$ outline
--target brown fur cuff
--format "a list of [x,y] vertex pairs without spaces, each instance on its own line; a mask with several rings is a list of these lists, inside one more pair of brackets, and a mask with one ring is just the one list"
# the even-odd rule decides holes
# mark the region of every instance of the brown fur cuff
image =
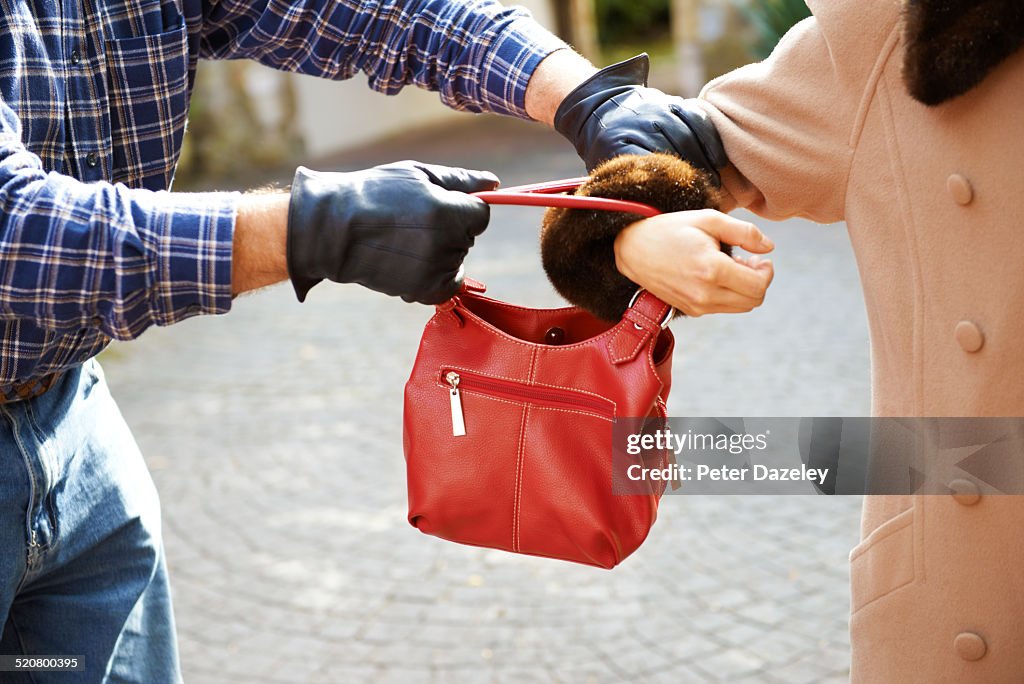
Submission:
[[905,43],[904,79],[911,95],[925,105],[937,105],[969,91],[983,80],[994,68],[1024,45],[1024,2],[1016,0],[906,0],[904,21]]
[[[618,321],[639,287],[616,270],[614,242],[620,231],[640,219],[639,215],[629,213],[560,208],[549,210],[545,215],[541,232],[542,264],[555,289],[570,302],[587,310],[603,320]],[[677,157],[663,154],[652,154],[646,156],[624,155],[606,162],[595,169],[589,180],[575,192],[580,195],[626,200],[648,204],[664,213],[718,207],[719,195],[707,174]]]

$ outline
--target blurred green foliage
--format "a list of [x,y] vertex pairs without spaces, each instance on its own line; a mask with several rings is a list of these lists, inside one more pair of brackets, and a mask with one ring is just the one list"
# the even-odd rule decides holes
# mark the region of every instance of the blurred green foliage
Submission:
[[595,0],[595,6],[599,37],[602,45],[619,45],[661,38],[670,33],[670,0]]
[[755,29],[757,38],[751,48],[752,53],[757,59],[762,59],[768,56],[782,37],[792,26],[812,14],[803,0],[752,0],[744,11]]
[[[704,44],[705,57],[730,68],[740,65],[751,58],[760,59],[767,57],[781,38],[791,27],[811,14],[804,0],[698,0],[705,7],[720,5],[729,17],[726,34]],[[602,50],[607,54],[627,53],[649,45],[671,40],[671,0],[594,0]],[[715,65],[709,64],[709,70],[713,74],[722,72]]]
[[[612,63],[625,59],[643,51],[650,53],[653,65],[652,84],[667,89],[676,88],[675,49],[671,34],[671,2],[667,0],[595,0],[603,63]],[[718,10],[725,26],[719,35],[703,38],[701,45],[706,81],[751,61],[753,45],[759,39],[747,14],[748,6],[760,0],[699,0],[705,10]]]

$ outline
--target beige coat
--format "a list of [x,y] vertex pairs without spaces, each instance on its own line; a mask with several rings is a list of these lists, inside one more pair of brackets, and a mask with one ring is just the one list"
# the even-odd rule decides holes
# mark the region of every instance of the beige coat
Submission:
[[[903,49],[899,0],[808,0],[815,16],[792,31],[766,62],[745,67],[708,84],[702,97],[733,165],[722,176],[733,201],[771,219],[800,215],[824,223],[846,220],[861,272],[871,333],[874,414],[892,416],[1024,416],[1024,51],[1017,52],[967,94],[931,109],[908,97],[901,75]],[[968,474],[951,481],[957,495],[867,497],[860,544],[851,552],[853,679],[859,682],[1024,682],[1024,498],[980,494]]]

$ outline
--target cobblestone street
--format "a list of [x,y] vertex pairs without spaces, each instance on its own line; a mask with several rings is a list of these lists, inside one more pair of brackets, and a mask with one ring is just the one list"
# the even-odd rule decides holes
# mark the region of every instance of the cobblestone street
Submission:
[[[422,535],[406,523],[401,397],[423,325],[433,311],[349,286],[323,284],[300,306],[287,285],[240,299],[227,317],[195,319],[112,348],[101,358],[113,391],[149,462],[160,493],[186,681],[190,683],[536,683],[841,682],[848,677],[848,553],[857,540],[860,500],[852,497],[666,497],[649,540],[619,568],[609,571],[455,545]],[[678,340],[671,414],[723,416],[868,415],[869,409],[868,344],[862,297],[845,229],[795,221],[759,224],[776,240],[776,282],[763,308],[749,315],[682,320],[672,326]],[[507,185],[579,175],[583,169],[564,140],[538,126],[484,118],[339,157],[317,168],[354,169],[405,158],[493,169]],[[535,305],[559,305],[541,270],[536,236],[540,210],[498,207],[466,266],[498,298]]]

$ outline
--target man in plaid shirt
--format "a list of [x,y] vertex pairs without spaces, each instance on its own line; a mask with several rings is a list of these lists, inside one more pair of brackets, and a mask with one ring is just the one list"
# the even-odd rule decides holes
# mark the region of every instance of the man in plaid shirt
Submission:
[[[112,339],[134,339],[152,324],[169,325],[195,315],[228,312],[234,295],[290,278],[300,299],[320,280],[355,283],[415,302],[440,303],[457,291],[463,257],[488,222],[487,206],[465,193],[492,188],[498,180],[489,173],[406,162],[342,175],[298,169],[290,194],[168,193],[181,145],[197,60],[251,58],[274,67],[337,80],[365,71],[373,88],[392,94],[408,83],[440,91],[443,102],[456,109],[493,112],[551,123],[572,142],[589,167],[620,152],[673,151],[714,171],[726,162],[721,147],[702,148],[694,131],[709,139],[706,121],[688,102],[645,87],[646,61],[640,57],[599,72],[520,10],[504,8],[493,0],[77,0],[4,2],[0,19],[0,515],[0,655],[76,654],[86,666],[75,681],[170,682],[180,680],[155,490],[93,357]],[[694,261],[680,263],[707,266],[720,252],[706,232],[734,242],[757,243],[752,225],[700,213],[691,222]],[[717,276],[690,283],[701,302],[691,313],[756,306],[763,291],[730,292],[727,275],[743,264],[719,262]]]

